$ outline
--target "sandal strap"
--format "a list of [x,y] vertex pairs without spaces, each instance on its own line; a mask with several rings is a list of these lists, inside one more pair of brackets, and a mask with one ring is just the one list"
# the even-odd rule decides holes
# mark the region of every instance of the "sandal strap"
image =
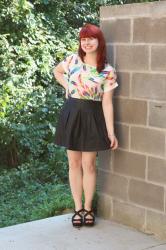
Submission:
[[[85,220],[94,220],[95,218],[95,216],[91,213],[93,212],[94,214],[93,210],[87,211],[89,210],[84,209],[84,211],[87,212],[83,215],[85,216],[83,217],[87,219]],[[92,218],[86,218],[88,215],[90,215]]]
[[[72,216],[72,220],[79,220],[79,222],[82,218],[82,215],[79,213],[83,211],[83,209],[81,209],[77,211],[75,209],[74,211],[74,215]],[[75,218],[76,214],[77,215],[81,218],[75,219]]]
[[82,219],[80,218],[73,218],[74,221],[80,221]]

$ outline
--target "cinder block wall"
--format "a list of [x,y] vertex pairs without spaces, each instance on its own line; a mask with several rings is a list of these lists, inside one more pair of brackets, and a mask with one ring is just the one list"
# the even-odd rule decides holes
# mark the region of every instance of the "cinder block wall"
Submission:
[[98,207],[98,215],[108,219],[113,220],[132,227],[149,234],[153,234],[160,239],[166,239],[166,0],[161,2],[143,3],[101,7],[100,12],[101,16],[100,21],[100,25],[105,35],[109,61],[117,70],[119,86],[114,93],[115,132],[119,141],[119,148],[115,151],[103,151],[99,152],[98,178],[97,181],[99,198]]

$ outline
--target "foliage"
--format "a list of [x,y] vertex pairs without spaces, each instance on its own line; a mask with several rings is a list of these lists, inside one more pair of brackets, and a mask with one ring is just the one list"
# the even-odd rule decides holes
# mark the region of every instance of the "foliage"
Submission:
[[60,214],[67,208],[73,208],[73,203],[69,186],[66,182],[66,184],[59,180],[57,174],[53,173],[49,170],[47,173],[48,166],[41,165],[41,162],[40,165],[36,165],[33,169],[30,165],[26,164],[18,169],[13,169],[9,171],[4,170],[1,174],[0,179],[1,192],[0,190],[0,227],[7,226],[33,220],[40,219],[55,215]]
[[[50,162],[47,163],[36,160],[35,162],[26,163],[16,169],[6,170],[7,169],[1,170],[0,177],[0,227],[8,226],[33,220],[46,218],[52,216],[62,214],[63,211],[67,209],[74,209],[74,203],[72,198],[67,176],[66,174],[67,170],[67,166],[62,162],[58,160],[56,166],[52,165]],[[95,193],[93,203],[93,207],[96,208],[97,200],[97,193]],[[61,158],[61,154],[57,157]],[[84,202],[84,195],[83,200]]]
[[71,50],[74,46],[74,41],[71,39],[72,33],[68,33],[62,41],[58,32],[53,26],[52,21],[47,18],[47,16],[34,10],[35,5],[27,1],[12,1],[6,3],[10,5],[1,9],[1,21],[2,33],[0,37],[0,74],[0,97],[0,128],[2,132],[0,138],[1,154],[6,157],[6,165],[15,167],[25,162],[29,159],[45,157],[48,158],[48,148],[52,147],[53,137],[55,130],[56,119],[59,108],[63,102],[63,92],[53,79],[52,69],[56,61],[60,60],[66,52]]

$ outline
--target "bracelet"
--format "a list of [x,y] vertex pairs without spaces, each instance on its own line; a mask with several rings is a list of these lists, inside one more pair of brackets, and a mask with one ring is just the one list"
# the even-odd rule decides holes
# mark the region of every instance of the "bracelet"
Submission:
[[114,132],[113,134],[108,133],[108,136],[115,136]]

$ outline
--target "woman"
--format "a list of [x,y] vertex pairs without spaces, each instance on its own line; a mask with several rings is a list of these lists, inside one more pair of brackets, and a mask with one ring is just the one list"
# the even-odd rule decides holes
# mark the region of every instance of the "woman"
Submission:
[[[79,226],[86,225],[90,226],[94,225],[95,218],[92,206],[93,195],[94,195],[96,184],[96,156],[98,151],[110,149],[115,150],[118,146],[118,142],[114,132],[113,115],[113,105],[112,103],[113,89],[119,85],[116,81],[116,73],[114,68],[106,62],[106,46],[103,34],[98,26],[91,24],[86,24],[81,29],[79,35],[79,46],[78,53],[74,53],[67,57],[54,68],[54,75],[57,80],[66,90],[66,99],[61,111],[56,129],[55,144],[63,146],[67,149],[67,153],[69,165],[69,179],[71,190],[75,205],[74,214],[72,217],[72,222],[73,226]],[[84,191],[85,203],[82,207],[82,192]],[[65,79],[64,74],[67,73],[67,80]]]

